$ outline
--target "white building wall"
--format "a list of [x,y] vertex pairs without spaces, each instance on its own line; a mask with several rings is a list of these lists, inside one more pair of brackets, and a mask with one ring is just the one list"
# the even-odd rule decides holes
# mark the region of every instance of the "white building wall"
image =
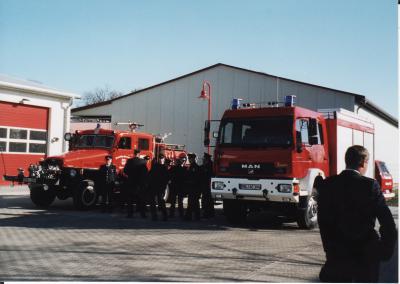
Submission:
[[[367,110],[360,108],[357,113],[361,116],[369,118],[374,124],[375,130],[375,159],[380,160],[385,162],[394,179],[394,182],[399,183],[399,170],[400,172],[398,156],[399,158],[399,133],[398,128],[378,117],[374,114]],[[357,112],[358,106],[355,109]]]
[[[39,106],[49,108],[48,128],[47,155],[49,156],[54,155],[58,155],[66,151],[67,146],[63,138],[65,132],[64,132],[70,120],[70,100],[67,98],[57,98],[48,96],[44,96],[27,92],[7,90],[5,89],[0,89],[0,101],[3,101],[15,103],[19,103],[24,98],[30,100],[23,103],[26,105]],[[54,141],[54,138],[58,138],[58,141]]]

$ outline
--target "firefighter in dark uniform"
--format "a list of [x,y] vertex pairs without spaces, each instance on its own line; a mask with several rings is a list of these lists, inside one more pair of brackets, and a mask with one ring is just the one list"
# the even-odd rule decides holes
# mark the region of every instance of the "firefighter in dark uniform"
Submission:
[[116,168],[112,163],[112,156],[108,155],[104,158],[106,159],[106,163],[100,166],[99,171],[99,183],[101,190],[101,208],[102,212],[112,212],[112,195],[117,175]]
[[184,189],[184,185],[186,173],[186,169],[184,165],[186,162],[186,155],[182,153],[179,157],[175,162],[176,164],[171,167],[169,171],[170,177],[170,195],[169,199],[170,203],[169,217],[175,217],[175,208],[177,202],[178,204],[178,212],[180,217],[183,218],[184,214],[183,199],[185,195]]
[[215,216],[214,207],[214,203],[211,194],[211,190],[210,186],[211,178],[213,175],[213,163],[211,157],[208,153],[204,153],[203,158],[203,163],[200,167],[200,172],[201,194],[201,203],[203,218],[211,218]]
[[[345,155],[346,169],[338,175],[332,176],[322,181],[317,185],[318,193],[318,220],[323,247],[326,254],[326,261],[320,272],[320,281],[325,282],[379,282],[379,269],[381,261],[390,259],[393,253],[397,237],[396,225],[378,183],[373,179],[364,176],[368,167],[369,152],[363,146],[355,145],[348,148]],[[375,230],[376,218],[380,223],[379,235]]]
[[143,193],[145,189],[146,184],[148,175],[148,171],[146,165],[146,160],[139,158],[138,155],[141,152],[135,148],[133,158],[127,160],[126,164],[123,171],[128,178],[127,197],[128,212],[127,217],[132,219],[133,215],[133,201],[136,196],[136,205],[138,208],[142,217],[146,218],[145,209],[146,204],[143,197]]
[[159,156],[158,161],[155,159],[149,174],[149,182],[148,191],[150,208],[151,212],[152,220],[157,220],[157,210],[156,201],[161,211],[163,216],[163,220],[167,222],[167,213],[164,198],[165,190],[167,185],[169,181],[169,177],[168,166],[165,162],[166,160],[164,154],[160,153]]
[[200,177],[200,168],[196,161],[196,153],[189,153],[188,158],[190,165],[187,171],[185,182],[185,187],[187,191],[188,195],[188,205],[185,216],[185,220],[191,221],[193,216],[195,220],[200,220],[200,208],[199,199],[201,194]]

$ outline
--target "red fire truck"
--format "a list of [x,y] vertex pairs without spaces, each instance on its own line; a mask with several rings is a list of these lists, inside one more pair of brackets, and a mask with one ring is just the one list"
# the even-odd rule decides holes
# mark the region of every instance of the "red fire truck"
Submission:
[[[341,109],[327,109],[316,112],[302,107],[294,106],[292,96],[285,98],[285,106],[274,105],[269,107],[246,104],[242,107],[235,99],[231,110],[226,110],[220,122],[219,131],[213,135],[217,140],[214,156],[215,176],[211,182],[212,198],[223,202],[224,213],[228,221],[235,223],[244,222],[248,212],[263,209],[269,210],[298,223],[299,227],[309,229],[317,225],[317,210],[315,185],[318,179],[339,173],[345,168],[344,153],[349,146],[357,144],[366,147],[370,153],[368,176],[374,177],[374,127],[371,122],[349,111]],[[204,130],[208,132],[209,122]]]
[[377,160],[375,162],[375,178],[378,182],[384,194],[387,198],[391,198],[395,197],[395,195],[393,191],[393,178],[386,166],[385,162]]
[[166,144],[161,137],[146,133],[136,132],[133,129],[139,125],[131,122],[130,127],[133,131],[122,131],[108,130],[99,128],[88,130],[77,131],[73,134],[69,133],[65,133],[65,140],[69,141],[69,151],[61,156],[55,156],[49,157],[35,165],[29,167],[29,176],[25,177],[22,168],[17,176],[4,176],[5,180],[21,183],[28,183],[30,190],[30,196],[33,203],[40,207],[47,207],[53,202],[56,197],[62,200],[72,197],[74,204],[77,209],[87,209],[92,207],[96,204],[98,197],[97,184],[97,176],[100,165],[105,164],[105,155],[111,155],[116,166],[119,174],[121,174],[127,160],[133,156],[133,149],[139,149],[141,158],[149,157],[147,165],[150,170],[152,159],[162,152],[168,158],[174,161],[181,155],[187,153],[184,149],[184,145]]

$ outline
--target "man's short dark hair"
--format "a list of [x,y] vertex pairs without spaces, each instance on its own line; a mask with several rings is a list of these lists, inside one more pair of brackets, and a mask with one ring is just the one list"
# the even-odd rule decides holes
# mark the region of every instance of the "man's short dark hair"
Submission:
[[358,145],[354,145],[350,147],[346,151],[345,155],[345,159],[346,167],[349,168],[356,169],[363,166],[364,162],[369,159],[369,153],[367,149],[362,146]]

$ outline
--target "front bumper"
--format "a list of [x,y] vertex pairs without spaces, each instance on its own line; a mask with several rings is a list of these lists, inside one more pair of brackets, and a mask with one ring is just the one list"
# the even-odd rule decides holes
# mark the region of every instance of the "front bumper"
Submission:
[[15,176],[3,175],[3,180],[5,181],[16,182],[21,184],[36,183],[37,179],[33,177]]
[[383,195],[385,199],[390,199],[395,197],[395,193],[388,190],[387,190],[383,192]]
[[[283,192],[279,192],[277,188],[279,184],[288,184],[292,185],[298,183],[298,179],[259,179],[253,180],[242,178],[226,178],[216,177],[211,179],[211,192],[212,196],[215,200],[234,199],[258,201],[284,202],[289,203],[299,203],[299,197],[298,193],[290,192],[285,193]],[[221,186],[221,181],[224,185],[222,189],[216,189],[214,185],[218,182]],[[243,189],[244,185],[255,189]]]

